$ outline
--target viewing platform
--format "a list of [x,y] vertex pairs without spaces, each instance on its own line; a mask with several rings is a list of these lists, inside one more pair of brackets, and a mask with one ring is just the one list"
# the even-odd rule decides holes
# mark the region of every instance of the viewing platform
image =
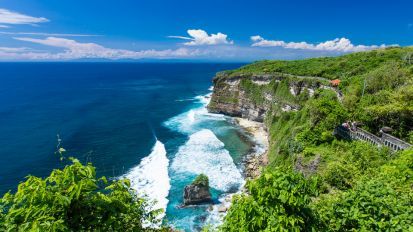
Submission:
[[360,128],[355,127],[350,129],[343,126],[337,126],[334,131],[333,134],[340,136],[344,139],[351,140],[362,140],[379,147],[384,146],[388,147],[394,151],[403,150],[413,146],[412,145],[398,138],[384,132],[381,132],[381,138],[367,131]]

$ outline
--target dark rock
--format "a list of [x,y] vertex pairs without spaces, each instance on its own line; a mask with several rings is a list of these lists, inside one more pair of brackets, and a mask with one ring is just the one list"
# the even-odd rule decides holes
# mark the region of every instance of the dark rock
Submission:
[[213,201],[212,200],[211,194],[209,190],[209,184],[208,179],[209,178],[202,174],[196,178],[192,184],[185,186],[183,196],[184,204],[185,206],[189,205],[205,203],[209,203]]
[[317,170],[321,161],[321,157],[320,155],[316,155],[314,159],[309,162],[310,163],[305,164],[302,157],[298,157],[298,158],[295,164],[295,170],[302,173],[306,177],[316,173]]

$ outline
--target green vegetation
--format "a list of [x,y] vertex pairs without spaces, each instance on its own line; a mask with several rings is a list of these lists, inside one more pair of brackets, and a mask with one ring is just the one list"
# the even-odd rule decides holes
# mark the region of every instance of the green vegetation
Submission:
[[76,159],[72,159],[72,164],[67,166],[62,170],[55,170],[45,179],[33,176],[29,176],[25,182],[19,184],[17,192],[5,194],[0,200],[0,231],[167,231],[167,229],[154,229],[144,228],[144,223],[153,224],[160,223],[157,216],[161,211],[147,211],[148,203],[143,199],[138,198],[130,187],[129,180],[108,181],[104,177],[96,178],[95,168],[91,164],[83,165]]
[[316,182],[308,181],[301,175],[288,169],[276,168],[267,172],[256,180],[247,184],[249,195],[241,195],[234,198],[233,205],[229,211],[224,224],[221,230],[228,231],[282,231],[288,229],[292,231],[310,231],[317,228],[315,218],[309,206],[312,196],[316,194]]
[[[361,121],[366,129],[376,134],[384,125],[393,128],[392,134],[413,143],[413,64],[403,60],[405,56],[413,52],[413,48],[391,48],[374,51],[358,53],[332,58],[321,58],[293,61],[262,61],[226,73],[221,77],[242,76],[241,86],[258,105],[264,101],[258,100],[267,93],[275,95],[277,101],[292,104],[298,104],[302,107],[297,111],[282,112],[279,106],[271,105],[265,121],[270,133],[269,164],[260,178],[247,182],[248,194],[242,194],[235,198],[222,227],[221,231],[413,231],[413,197],[412,193],[413,179],[413,149],[393,153],[387,148],[379,148],[360,141],[345,141],[332,136],[333,128],[347,120]],[[288,84],[298,80],[288,76],[275,84],[273,83],[257,88],[248,77],[257,74],[285,73],[303,76],[316,76],[332,79],[338,78],[342,80],[339,89],[343,94],[343,100],[338,99],[335,91],[327,89],[318,89],[313,96],[293,96],[288,91]]]
[[209,181],[208,177],[204,174],[201,174],[197,176],[192,183],[192,185],[196,185],[201,186],[209,187]]
[[[224,72],[218,75],[218,79],[237,77],[244,77],[241,81],[241,87],[255,103],[260,104],[264,101],[265,94],[269,93],[276,97],[277,102],[305,106],[309,94],[304,92],[297,96],[292,96],[289,91],[289,84],[295,84],[299,86],[305,83],[307,86],[328,85],[324,79],[340,79],[341,83],[338,90],[344,95],[342,105],[346,108],[347,119],[362,122],[364,128],[376,134],[384,126],[390,127],[394,130],[393,134],[413,144],[413,63],[406,58],[413,53],[413,47],[401,48],[397,47],[357,53],[336,57],[328,57],[289,61],[261,61],[233,70]],[[272,81],[268,86],[260,86],[253,83],[248,77],[263,74],[272,76],[279,81]]]
[[412,183],[413,165],[413,150],[400,153],[388,163],[370,170],[365,174],[355,178],[354,187],[344,191],[339,191],[333,194],[323,194],[312,204],[313,210],[318,213],[320,222],[328,229],[334,231],[360,230],[363,231],[411,231],[413,228],[413,211],[411,189]]
[[270,60],[261,61],[250,64],[235,70],[226,71],[220,75],[229,77],[242,75],[265,74],[282,73],[303,76],[307,76],[322,77],[330,79],[341,78],[348,76],[360,76],[378,68],[390,61],[394,61],[398,63],[406,63],[410,62],[405,59],[409,54],[413,53],[413,47],[407,47],[403,48],[391,48],[374,50],[374,51],[354,53],[337,57],[330,57],[316,58],[301,60],[284,61],[280,60],[268,61]]

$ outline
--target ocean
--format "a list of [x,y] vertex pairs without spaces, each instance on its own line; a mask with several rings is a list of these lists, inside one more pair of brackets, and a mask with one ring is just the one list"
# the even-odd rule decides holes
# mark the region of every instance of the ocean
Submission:
[[0,63],[0,194],[16,189],[18,183],[24,180],[27,175],[46,177],[54,168],[60,168],[64,166],[56,153],[57,135],[62,139],[62,147],[67,150],[66,156],[76,157],[82,162],[92,162],[97,168],[97,175],[114,179],[126,177],[131,179],[132,186],[140,195],[156,201],[153,207],[166,209],[165,219],[169,224],[186,231],[197,231],[204,225],[216,223],[216,217],[209,212],[207,205],[195,207],[180,208],[184,186],[190,183],[197,174],[204,173],[209,177],[215,204],[227,194],[236,192],[244,182],[240,169],[241,158],[251,149],[251,144],[246,141],[244,132],[223,115],[209,114],[205,108],[209,100],[213,77],[217,71],[237,68],[243,64],[165,63],[74,63]]

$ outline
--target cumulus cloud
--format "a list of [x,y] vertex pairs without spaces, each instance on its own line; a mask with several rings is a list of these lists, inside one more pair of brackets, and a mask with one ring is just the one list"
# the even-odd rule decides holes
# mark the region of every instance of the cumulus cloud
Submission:
[[161,50],[147,50],[135,51],[123,49],[114,49],[105,47],[95,43],[82,43],[70,39],[55,37],[48,37],[44,39],[31,38],[27,37],[15,37],[16,40],[34,43],[62,49],[64,51],[55,53],[47,52],[38,52],[30,51],[18,48],[6,48],[0,49],[0,59],[7,60],[66,60],[88,58],[120,59],[131,59],[154,58],[181,58],[190,57],[198,55],[202,55],[202,52],[196,49],[190,49],[184,48]]
[[209,45],[233,44],[233,41],[229,40],[227,35],[220,32],[216,34],[211,34],[209,35],[206,31],[199,29],[189,29],[191,30],[187,30],[187,32],[190,37],[182,36],[167,36],[170,38],[175,38],[187,40],[191,40],[189,42],[185,42],[184,45],[190,46]]
[[[290,49],[298,49],[309,50],[324,51],[347,52],[353,52],[364,51],[374,49],[388,47],[384,44],[380,45],[354,45],[349,39],[345,38],[336,38],[336,39],[323,42],[316,44],[309,43],[305,42],[287,42],[280,40],[267,40],[260,36],[258,35],[250,37],[253,42],[252,47],[280,47]],[[399,46],[397,45],[390,45],[393,46]]]
[[49,20],[43,17],[34,17],[26,15],[16,12],[12,11],[2,8],[0,8],[0,27],[8,27],[7,24],[16,24],[14,25],[21,24],[27,24],[34,25],[38,23],[42,23],[50,21]]

